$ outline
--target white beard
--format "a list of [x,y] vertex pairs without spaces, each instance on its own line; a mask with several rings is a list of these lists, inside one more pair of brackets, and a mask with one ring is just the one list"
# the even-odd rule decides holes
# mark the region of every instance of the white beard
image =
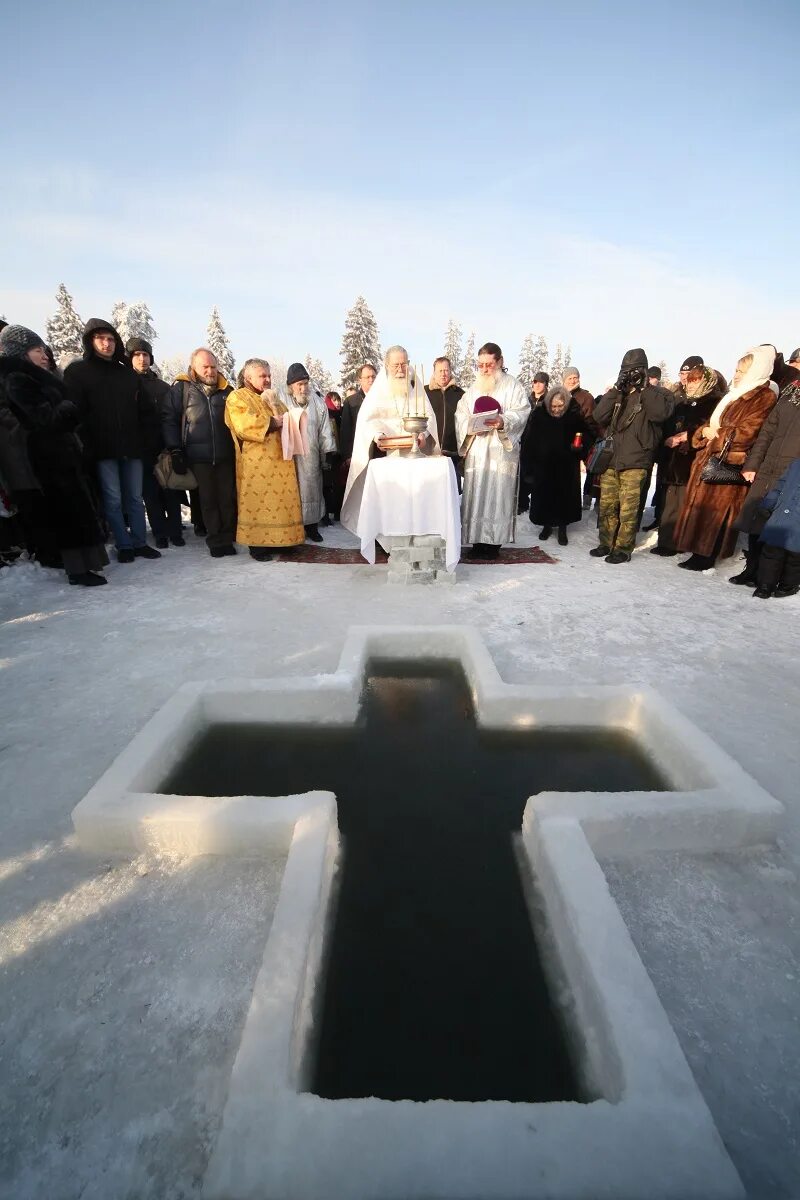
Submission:
[[388,379],[390,393],[393,399],[405,399],[409,393],[409,382],[407,378],[399,378],[392,377]]
[[481,390],[481,394],[493,395],[497,387],[501,374],[502,373],[498,370],[488,375],[480,374],[476,380],[476,384]]

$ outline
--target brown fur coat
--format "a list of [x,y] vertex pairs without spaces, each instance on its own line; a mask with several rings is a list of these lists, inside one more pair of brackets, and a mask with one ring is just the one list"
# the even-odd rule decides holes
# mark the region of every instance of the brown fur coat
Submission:
[[693,444],[699,448],[691,470],[684,503],[675,532],[675,543],[680,551],[706,556],[728,557],[734,553],[738,532],[733,526],[747,495],[747,486],[741,485],[705,484],[699,478],[711,454],[719,454],[727,438],[733,434],[726,460],[732,465],[742,467],[766,418],[776,402],[775,394],[767,383],[755,390],[731,402],[721,415],[717,434],[708,442],[702,436],[699,428],[693,436]]

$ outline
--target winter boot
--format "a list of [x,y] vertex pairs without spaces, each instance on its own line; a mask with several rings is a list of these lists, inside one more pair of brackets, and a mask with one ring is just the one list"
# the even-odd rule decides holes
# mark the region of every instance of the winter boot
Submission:
[[319,543],[323,542],[323,538],[319,531],[317,523],[313,523],[304,526],[306,538],[312,542]]
[[545,540],[549,539],[552,534],[552,527],[548,526],[544,526],[540,531],[539,536],[540,540]]
[[692,554],[688,559],[678,564],[679,567],[687,570],[699,572],[707,570],[713,567],[715,560],[713,556],[705,556],[696,554]]
[[559,526],[558,529],[557,540],[559,545],[564,546],[568,545],[568,540],[566,528],[565,526]]
[[757,582],[756,574],[756,570],[752,567],[748,560],[744,569],[741,573],[729,578],[729,582],[736,585],[749,585],[751,586]]
[[68,575],[69,584],[87,587],[93,587],[107,584],[107,579],[101,574],[87,571],[82,573]]

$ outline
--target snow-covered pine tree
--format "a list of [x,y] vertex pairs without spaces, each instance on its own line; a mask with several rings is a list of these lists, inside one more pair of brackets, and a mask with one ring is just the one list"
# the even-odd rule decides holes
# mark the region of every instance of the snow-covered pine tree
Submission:
[[571,350],[571,345],[567,345],[563,355],[563,372],[566,372],[567,367],[571,365],[572,361]]
[[66,289],[65,285],[61,283],[56,293],[57,311],[46,323],[47,341],[58,364],[64,359],[82,355],[83,351],[82,335],[83,331],[83,323],[73,307],[73,299]]
[[453,378],[459,383],[463,370],[464,363],[462,345],[462,328],[455,320],[451,318],[448,323],[445,338],[443,355],[449,359]]
[[271,389],[285,392],[288,366],[284,359],[277,356],[268,355],[268,360],[270,364],[271,378]]
[[378,368],[381,362],[381,354],[378,328],[373,314],[363,297],[359,296],[346,317],[344,333],[340,353],[342,362],[341,379],[342,390],[346,392],[348,388],[356,386],[358,373],[364,362],[371,362]]
[[465,390],[469,388],[476,376],[475,333],[471,331],[467,340],[461,373],[459,380],[459,385]]
[[533,382],[533,376],[536,370],[535,361],[535,353],[533,335],[528,333],[523,341],[520,353],[517,377],[527,394],[531,394]]
[[304,364],[312,381],[324,395],[328,392],[334,390],[333,380],[330,374],[323,365],[321,361],[308,354],[304,360]]
[[117,301],[112,305],[111,318],[111,324],[117,331],[124,342],[126,340],[121,331],[124,325],[128,306],[124,301]]
[[187,373],[188,369],[188,362],[186,357],[182,355],[176,355],[163,360],[158,366],[158,373],[165,382],[172,384],[178,375]]
[[668,368],[665,360],[661,360],[657,365],[661,370],[662,373],[661,378],[661,382],[662,386],[667,387],[670,385],[670,380]]
[[143,301],[138,301],[124,306],[124,313],[120,322],[116,327],[124,345],[131,338],[141,338],[153,345],[158,336],[154,326],[148,305]]
[[561,383],[566,363],[565,364],[564,349],[561,343],[558,343],[549,367],[550,383],[551,387]]
[[235,380],[235,361],[231,351],[227,335],[221,320],[218,309],[216,305],[212,310],[207,330],[207,347],[216,357],[220,373],[232,384]]
[[533,354],[533,373],[544,372],[548,372],[549,360],[549,354],[547,342],[543,335],[538,335]]

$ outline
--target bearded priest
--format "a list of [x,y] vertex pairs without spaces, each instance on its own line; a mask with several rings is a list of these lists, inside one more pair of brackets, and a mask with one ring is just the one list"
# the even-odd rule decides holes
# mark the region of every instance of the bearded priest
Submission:
[[428,430],[419,435],[419,447],[430,453],[439,453],[436,418],[421,381],[415,378],[410,368],[408,354],[404,347],[398,345],[390,348],[385,355],[384,363],[358,412],[351,460],[341,512],[341,524],[352,533],[356,533],[367,468],[372,458],[382,456],[390,449],[408,449],[413,445],[412,436],[403,430],[403,417],[410,415],[428,416]]
[[507,373],[500,347],[488,341],[479,349],[477,360],[477,377],[459,401],[455,415],[456,439],[460,455],[464,458],[464,479],[462,501],[462,524],[463,542],[472,544],[471,558],[497,558],[502,544],[514,541],[517,503],[520,443],[530,412],[530,404],[523,388],[517,379]]

